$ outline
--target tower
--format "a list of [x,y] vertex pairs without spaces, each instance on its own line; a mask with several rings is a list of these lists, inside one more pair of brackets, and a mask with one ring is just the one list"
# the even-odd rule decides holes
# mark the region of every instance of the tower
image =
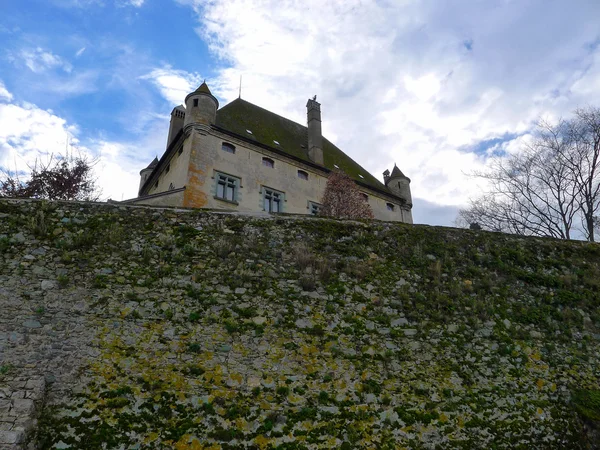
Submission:
[[405,201],[408,206],[412,208],[412,198],[410,188],[410,184],[411,180],[402,173],[398,167],[395,164],[391,173],[387,170],[383,173],[384,177],[384,183],[392,192]]
[[185,99],[185,110],[184,129],[194,124],[210,125],[215,123],[216,119],[216,114],[219,104],[217,99],[213,96],[205,82],[203,82],[198,88],[197,90],[187,95]]
[[145,168],[140,171],[140,183],[138,193],[139,196],[140,194],[143,186],[150,175],[158,164],[158,160],[156,156],[153,161]]

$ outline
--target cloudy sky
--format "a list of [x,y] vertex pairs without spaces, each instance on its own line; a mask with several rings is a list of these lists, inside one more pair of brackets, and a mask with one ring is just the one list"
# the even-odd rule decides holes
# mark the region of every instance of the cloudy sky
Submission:
[[76,149],[99,157],[98,172],[104,198],[124,199],[136,196],[140,169],[164,151],[170,111],[205,78],[222,106],[238,96],[239,77],[243,75],[242,98],[304,124],[306,99],[316,94],[322,105],[324,134],[377,177],[396,163],[412,180],[415,222],[451,225],[459,207],[480,190],[468,174],[484,167],[491,153],[517,151],[538,118],[568,117],[575,107],[600,104],[600,0],[20,0],[0,0],[0,168],[20,171],[37,158]]

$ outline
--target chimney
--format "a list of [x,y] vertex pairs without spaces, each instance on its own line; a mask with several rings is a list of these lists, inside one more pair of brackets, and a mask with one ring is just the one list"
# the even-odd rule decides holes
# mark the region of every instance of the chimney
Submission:
[[177,135],[183,128],[185,116],[185,109],[182,104],[172,110],[170,123],[169,132],[167,143],[167,149],[169,146]]
[[313,98],[308,100],[307,107],[308,148],[308,156],[310,160],[320,165],[324,165],[322,143],[321,118],[320,104],[316,100],[316,95]]

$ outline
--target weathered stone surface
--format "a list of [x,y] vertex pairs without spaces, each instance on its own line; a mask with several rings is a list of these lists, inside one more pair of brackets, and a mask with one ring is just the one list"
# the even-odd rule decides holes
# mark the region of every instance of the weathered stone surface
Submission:
[[[49,204],[0,200],[0,213],[17,220],[0,220],[0,349],[0,431],[11,450],[28,446],[44,398],[47,412],[40,419],[54,448],[67,448],[66,441],[98,439],[109,430],[117,448],[202,448],[210,445],[261,448],[302,445],[309,449],[332,448],[581,448],[581,435],[598,433],[596,428],[582,424],[571,402],[573,387],[597,387],[600,349],[596,292],[600,252],[589,244],[512,237],[439,228],[276,216],[261,217],[71,203]],[[26,226],[42,207],[48,233],[42,236]]]
[[41,323],[38,320],[30,319],[23,322],[23,326],[27,328],[40,328],[42,327]]

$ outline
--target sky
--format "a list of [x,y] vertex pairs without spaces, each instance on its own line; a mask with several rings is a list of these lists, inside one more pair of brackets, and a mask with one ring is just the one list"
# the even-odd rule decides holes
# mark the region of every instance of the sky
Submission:
[[0,169],[26,172],[27,166],[65,152],[79,152],[97,158],[96,169],[103,199],[121,200],[137,196],[140,170],[165,150],[171,110],[205,79],[222,106],[237,98],[241,78],[243,99],[303,124],[306,120],[306,100],[316,94],[322,106],[323,134],[378,178],[395,164],[411,179],[415,223],[452,226],[458,211],[483,188],[471,174],[484,168],[492,155],[516,153],[532,134],[536,120],[567,118],[576,107],[600,104],[600,2],[596,0],[95,0],[0,0]]

